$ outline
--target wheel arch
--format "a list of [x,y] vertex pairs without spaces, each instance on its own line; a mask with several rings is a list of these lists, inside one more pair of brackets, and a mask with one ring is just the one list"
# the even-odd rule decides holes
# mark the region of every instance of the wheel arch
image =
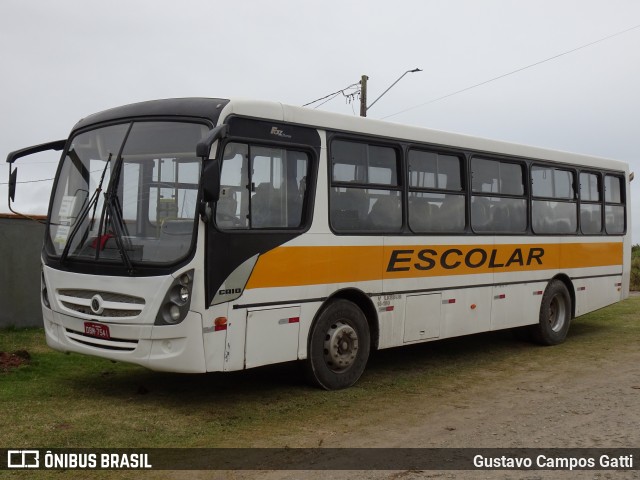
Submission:
[[572,281],[568,275],[564,274],[558,274],[551,279],[550,282],[554,280],[558,280],[563,282],[569,293],[571,302],[571,319],[575,319],[576,305],[576,295],[574,286]]
[[[371,299],[367,294],[360,290],[355,288],[346,288],[335,292],[327,298],[321,307],[317,312],[313,320],[312,325],[313,326],[325,308],[331,301],[339,299],[347,300],[358,306],[365,316],[369,327],[371,346],[371,350],[377,350],[379,342],[379,320],[377,312]],[[307,343],[311,340],[308,337]],[[310,332],[313,330],[310,327]]]

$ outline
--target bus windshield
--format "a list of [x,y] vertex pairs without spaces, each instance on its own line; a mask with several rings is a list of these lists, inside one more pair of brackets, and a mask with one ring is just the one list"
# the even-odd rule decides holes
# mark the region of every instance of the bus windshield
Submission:
[[209,129],[205,125],[185,122],[141,121],[123,123],[99,128],[81,133],[74,137],[60,168],[52,201],[47,240],[47,253],[65,260],[70,259],[124,264],[129,267],[138,264],[169,264],[180,260],[188,254],[191,248],[196,224],[197,202],[201,163],[195,152],[196,145]]

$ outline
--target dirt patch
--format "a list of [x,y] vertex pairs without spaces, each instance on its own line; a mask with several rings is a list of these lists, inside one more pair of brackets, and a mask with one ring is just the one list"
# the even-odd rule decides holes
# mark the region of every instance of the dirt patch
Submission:
[[[511,377],[485,375],[483,380],[466,389],[454,389],[446,396],[435,401],[427,396],[397,398],[392,407],[382,412],[367,412],[375,417],[372,421],[360,422],[355,419],[342,419],[331,431],[312,429],[302,435],[292,435],[286,439],[287,444],[296,446],[361,447],[426,447],[478,448],[507,447],[551,448],[576,447],[630,448],[640,444],[640,369],[640,351],[624,351],[612,358],[600,358],[591,363],[572,366],[554,364],[533,368],[524,368]],[[392,479],[415,480],[428,478],[449,479],[474,479],[481,478],[543,480],[562,478],[627,479],[640,477],[639,471],[581,472],[525,471],[410,471],[288,471],[232,472],[231,478],[239,480],[294,480],[311,478],[322,480],[381,480]],[[189,478],[229,478],[218,472]]]
[[11,353],[7,352],[0,352],[0,372],[5,373],[9,371],[22,365],[29,364],[31,360],[30,354],[25,350],[19,350]]
[[[309,447],[394,448],[402,447],[459,448],[632,448],[640,444],[640,353],[635,342],[596,347],[594,352],[583,351],[573,355],[548,355],[510,368],[507,361],[502,372],[499,368],[481,369],[475,373],[474,380],[465,385],[452,380],[448,389],[395,396],[387,408],[373,408],[359,416],[340,416],[338,407],[326,422],[277,439],[275,446]],[[402,471],[291,471],[233,472],[232,478],[239,480],[294,480],[310,478],[324,480],[374,480],[391,479],[416,480],[425,478],[468,479],[487,478],[541,480],[561,478],[631,478],[640,479],[639,471],[560,472],[546,471]],[[568,350],[579,341],[579,333],[587,330],[579,330],[566,345],[552,348]],[[220,478],[209,475],[195,478]],[[588,342],[581,342],[586,349]]]

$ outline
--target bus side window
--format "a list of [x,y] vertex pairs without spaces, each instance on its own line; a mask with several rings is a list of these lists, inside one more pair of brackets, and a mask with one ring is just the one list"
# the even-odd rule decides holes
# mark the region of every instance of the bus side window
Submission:
[[396,230],[400,228],[402,224],[402,218],[401,201],[399,192],[383,192],[383,195],[378,198],[372,206],[368,219],[369,227],[374,230]]
[[574,189],[575,181],[575,172],[568,170],[551,167],[534,165],[531,169],[532,201],[532,220],[534,232],[540,234],[558,234],[575,233],[577,229],[577,203]]
[[464,231],[466,222],[465,213],[465,197],[462,185],[462,159],[456,155],[411,149],[408,154],[409,172],[409,226],[415,233],[448,232],[452,233]]
[[527,227],[525,190],[524,185],[525,172],[524,163],[481,158],[476,157],[471,160],[472,174],[471,224],[474,231],[485,233],[493,232],[500,233],[521,233],[526,231]]
[[583,172],[580,175],[580,217],[581,231],[585,234],[600,234],[602,231],[602,201],[600,176],[597,173]]
[[623,193],[624,189],[622,178],[617,176],[605,175],[605,229],[608,234],[622,234],[625,230],[625,210]]
[[376,145],[356,141],[334,140],[331,144],[331,179],[330,200],[330,222],[333,229],[338,232],[365,232],[375,231],[382,232],[399,231],[402,227],[402,206],[398,171],[399,165],[398,152],[392,147]]
[[248,227],[249,202],[249,194],[247,188],[248,182],[248,144],[230,143],[225,146],[221,172],[221,194],[216,206],[216,224],[223,229],[242,229]]
[[250,150],[251,166],[251,181],[252,189],[250,222],[252,228],[297,228],[301,226],[303,221],[302,214],[306,190],[300,191],[299,186],[303,178],[307,176],[309,158],[307,154],[299,151],[277,148],[252,146]]
[[280,190],[275,188],[270,182],[262,182],[255,188],[255,192],[251,199],[251,224],[254,228],[277,227],[284,227],[279,206],[281,201]]

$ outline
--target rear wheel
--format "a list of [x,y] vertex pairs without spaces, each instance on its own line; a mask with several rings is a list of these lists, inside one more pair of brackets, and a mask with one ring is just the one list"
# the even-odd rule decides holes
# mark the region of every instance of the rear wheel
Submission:
[[362,311],[352,302],[340,299],[330,301],[322,311],[311,329],[307,362],[307,371],[312,382],[327,390],[333,390],[345,388],[353,385],[360,377],[364,371],[368,359],[370,348],[370,336],[368,324]]
[[538,343],[545,345],[555,345],[563,342],[566,338],[570,325],[572,306],[570,295],[564,283],[558,280],[552,280],[548,285],[544,293],[540,309],[539,323],[531,328],[531,332],[533,339]]

